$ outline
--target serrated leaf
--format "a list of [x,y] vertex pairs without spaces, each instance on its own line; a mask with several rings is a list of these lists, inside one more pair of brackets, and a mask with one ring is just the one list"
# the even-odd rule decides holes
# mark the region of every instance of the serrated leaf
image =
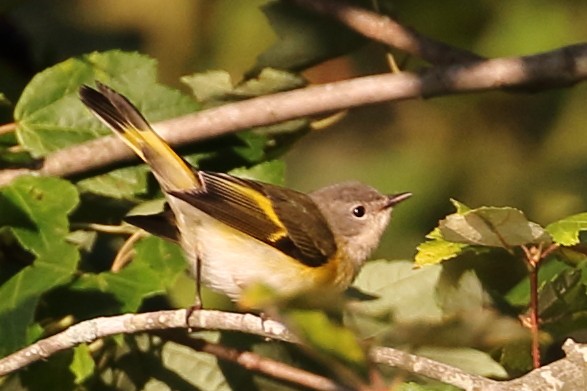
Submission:
[[586,279],[580,269],[570,268],[562,271],[548,281],[539,291],[539,299],[540,317],[542,322],[550,322],[560,320],[560,317],[574,313],[583,312],[587,311],[587,297],[585,289],[585,285]]
[[[83,84],[92,85],[98,80],[114,88],[129,98],[139,109],[148,120],[152,122],[196,111],[197,105],[193,100],[177,91],[156,83],[157,72],[155,60],[143,55],[115,50],[101,53],[96,52],[64,61],[36,75],[26,87],[16,105],[14,115],[17,125],[16,134],[20,144],[35,157],[41,157],[56,150],[111,133],[83,105],[78,96],[78,89]],[[111,178],[89,180],[83,184],[84,189],[115,197],[130,197],[145,190],[144,179],[132,178],[127,170],[122,179],[119,173]],[[122,182],[124,187],[115,187]],[[144,177],[144,170],[139,174]]]
[[583,231],[587,230],[587,213],[580,213],[560,220],[550,224],[545,228],[555,242],[563,246],[571,246],[579,243],[579,233]]
[[513,247],[531,243],[550,243],[550,238],[548,234],[541,226],[528,220],[521,211],[510,207],[482,207],[462,213],[451,214],[440,222],[439,227],[443,238],[448,241],[465,244],[498,247],[509,249]]
[[233,149],[236,154],[246,161],[252,163],[262,162],[266,155],[265,153],[265,149],[267,142],[267,138],[263,135],[251,132],[242,132],[236,135],[242,142],[243,145],[234,147]]
[[457,214],[464,214],[472,209],[466,205],[455,199],[450,199],[451,202],[455,208]]
[[146,175],[149,171],[146,166],[142,165],[137,167],[126,167],[114,170],[106,174],[97,176],[79,181],[77,184],[81,192],[89,192],[106,197],[121,198],[130,198],[136,195],[144,194],[148,188],[148,183]]
[[243,97],[252,97],[280,92],[303,87],[307,84],[306,80],[300,76],[287,71],[271,68],[264,68],[257,77],[247,80],[235,87],[234,92],[236,94]]
[[101,53],[96,52],[79,57],[69,59],[37,74],[25,88],[15,108],[15,117],[17,124],[17,135],[21,144],[35,156],[39,157],[58,149],[110,133],[105,126],[100,124],[88,111],[79,100],[78,91],[81,84],[92,84],[98,80],[111,86],[128,97],[145,115],[152,122],[172,116],[194,111],[198,107],[192,100],[169,88],[156,83],[156,61],[143,55],[115,50]]
[[69,366],[70,371],[72,372],[75,378],[75,383],[80,384],[92,375],[94,371],[95,367],[95,363],[92,357],[91,352],[89,348],[86,344],[82,344],[77,346],[73,349],[73,358],[71,363]]
[[112,295],[117,301],[120,306],[112,311],[122,313],[137,311],[143,300],[148,297],[165,292],[165,281],[162,280],[159,273],[146,263],[135,260],[118,272],[112,272],[110,271],[97,274],[93,274],[87,273],[81,276],[71,285],[71,289],[86,292],[97,291]]
[[79,254],[75,246],[67,242],[66,237],[68,233],[68,215],[78,203],[78,195],[74,186],[64,180],[53,178],[20,177],[0,191],[0,225],[8,228],[21,245],[36,257],[31,265],[25,267],[8,279],[0,288],[0,328],[4,336],[0,340],[0,355],[6,354],[27,343],[30,337],[34,337],[37,333],[28,334],[28,330],[36,329],[32,323],[35,309],[40,298],[47,291],[68,281],[76,270]]
[[160,282],[163,286],[172,286],[180,273],[185,271],[187,264],[182,251],[179,245],[154,236],[150,236],[140,241],[135,247],[136,254],[133,262],[144,263],[148,264],[149,268],[159,276]]
[[417,252],[414,259],[416,265],[420,266],[437,264],[443,261],[456,257],[469,247],[467,244],[461,243],[450,242],[442,238],[438,227],[425,237],[431,240],[428,240],[420,244],[417,248]]
[[200,102],[215,101],[225,100],[229,96],[233,90],[233,86],[230,74],[228,72],[221,70],[213,70],[211,71],[189,75],[181,77],[181,81],[192,89],[193,93]]

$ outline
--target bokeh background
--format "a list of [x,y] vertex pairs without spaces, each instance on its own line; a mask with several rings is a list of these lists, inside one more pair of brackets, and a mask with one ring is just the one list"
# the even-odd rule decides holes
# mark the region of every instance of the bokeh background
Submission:
[[[534,221],[545,224],[562,217],[587,210],[585,191],[587,179],[587,85],[581,84],[573,88],[529,94],[491,92],[376,105],[352,110],[343,120],[331,127],[306,136],[287,153],[287,185],[306,191],[341,180],[358,179],[387,192],[412,190],[414,198],[397,209],[394,222],[376,256],[392,259],[413,257],[417,245],[442,217],[451,211],[450,198],[455,198],[471,206],[506,205],[521,208]],[[139,51],[158,59],[161,82],[189,91],[179,80],[180,76],[210,69],[228,70],[236,83],[255,62],[256,56],[275,42],[276,37],[259,7],[266,2],[259,0],[170,1],[148,0],[1,0],[0,5],[0,89],[12,102],[16,102],[23,88],[34,74],[69,57],[96,50],[118,49]],[[479,1],[475,2],[421,0],[417,2],[394,1],[392,7],[397,18],[428,36],[488,57],[530,54],[584,41],[587,36],[587,3],[580,1],[553,2],[544,0]],[[334,59],[308,70],[304,74],[311,82],[318,83],[389,71],[383,46],[373,43],[363,47],[351,56]],[[3,124],[12,120],[10,107],[0,107],[0,119]],[[413,68],[416,61],[399,53],[396,58],[400,64]]]

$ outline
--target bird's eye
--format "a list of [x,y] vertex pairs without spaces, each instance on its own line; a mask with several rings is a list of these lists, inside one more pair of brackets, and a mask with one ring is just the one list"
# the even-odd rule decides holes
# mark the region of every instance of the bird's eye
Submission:
[[361,205],[354,207],[352,211],[352,212],[355,217],[360,218],[364,216],[365,214],[365,207]]

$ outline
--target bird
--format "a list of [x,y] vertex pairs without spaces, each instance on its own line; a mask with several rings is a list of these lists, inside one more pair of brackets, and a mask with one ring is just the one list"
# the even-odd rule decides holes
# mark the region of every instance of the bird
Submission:
[[[79,95],[84,105],[109,128],[141,159],[150,167],[166,198],[166,207],[163,213],[155,216],[136,216],[127,218],[129,222],[152,233],[179,242],[196,281],[237,301],[248,287],[260,282],[281,295],[291,295],[315,289],[327,288],[342,291],[348,288],[372,252],[378,245],[391,217],[392,208],[412,196],[410,192],[383,194],[372,187],[357,181],[348,181],[327,186],[309,193],[304,193],[288,188],[222,173],[200,170],[192,166],[179,155],[158,135],[140,112],[126,97],[102,83],[96,81],[96,89],[86,85],[80,86]],[[202,304],[198,292],[196,302]]]

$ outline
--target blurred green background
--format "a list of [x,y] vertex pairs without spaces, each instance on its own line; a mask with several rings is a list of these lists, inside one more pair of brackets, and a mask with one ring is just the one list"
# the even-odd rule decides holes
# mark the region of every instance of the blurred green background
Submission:
[[[587,174],[587,143],[584,102],[587,98],[587,85],[581,84],[571,89],[542,92],[531,95],[494,92],[383,104],[352,110],[343,120],[331,127],[308,135],[287,154],[287,185],[302,190],[310,190],[337,181],[359,179],[387,192],[412,191],[415,197],[397,209],[394,221],[375,257],[412,258],[417,245],[445,214],[451,211],[449,198],[455,198],[471,206],[508,205],[523,209],[531,219],[544,224],[567,215],[587,210],[587,198],[584,191]],[[169,2],[150,0],[3,0],[0,6],[0,89],[12,102],[16,102],[23,88],[34,74],[66,58],[95,50],[119,49],[140,51],[158,59],[161,82],[189,91],[179,81],[180,76],[210,69],[225,69],[238,81],[258,56],[276,40],[274,34],[259,7],[266,1],[218,0],[210,1],[176,0]],[[587,36],[587,3],[580,1],[553,2],[542,0],[482,1],[474,2],[422,0],[417,2],[397,1],[390,6],[398,19],[429,36],[489,57],[530,54],[584,41]],[[383,46],[373,43],[363,47],[351,56],[332,60],[304,72],[310,81],[318,83],[389,71]],[[11,107],[0,107],[1,123],[12,121]],[[415,61],[399,53],[396,60],[411,66]]]

